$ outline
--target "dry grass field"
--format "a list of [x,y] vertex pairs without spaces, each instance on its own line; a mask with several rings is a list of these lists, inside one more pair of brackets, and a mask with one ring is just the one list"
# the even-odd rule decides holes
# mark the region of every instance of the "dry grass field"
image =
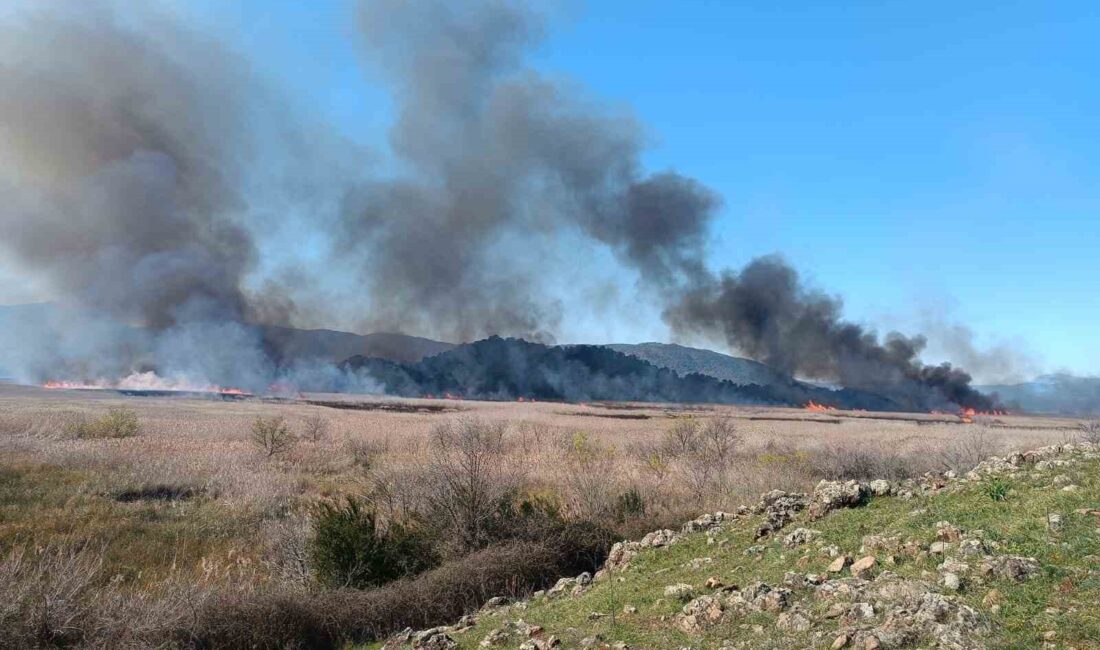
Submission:
[[[1072,420],[1018,416],[980,417],[968,424],[951,415],[811,412],[802,409],[621,404],[496,403],[449,400],[404,400],[341,395],[310,395],[294,400],[129,397],[106,391],[51,390],[0,384],[0,586],[11,617],[28,614],[10,609],[34,588],[64,601],[66,591],[95,594],[98,599],[114,598],[112,616],[127,619],[133,639],[142,639],[142,627],[189,616],[182,602],[197,603],[195,591],[231,585],[240,590],[264,585],[305,585],[311,581],[305,549],[316,504],[351,495],[365,499],[383,520],[403,521],[423,514],[432,500],[431,476],[440,454],[439,426],[461,421],[502,432],[485,471],[521,492],[516,497],[544,503],[568,519],[607,523],[619,536],[630,536],[707,511],[736,508],[770,489],[805,490],[822,478],[909,477],[928,471],[969,467],[987,455],[1076,439],[1080,423]],[[281,417],[294,438],[285,448],[265,449],[253,438],[257,418]],[[106,415],[137,426],[116,436],[96,426]],[[85,621],[79,633],[81,643],[94,643]]]

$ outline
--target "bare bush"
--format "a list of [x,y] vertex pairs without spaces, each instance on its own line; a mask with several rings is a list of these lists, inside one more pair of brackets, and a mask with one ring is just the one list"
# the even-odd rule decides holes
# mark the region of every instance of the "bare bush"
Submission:
[[892,450],[864,445],[835,445],[813,455],[810,461],[815,471],[823,478],[834,480],[862,480],[877,479],[902,480],[938,468],[927,457],[919,458],[905,457]]
[[709,461],[721,467],[725,467],[733,456],[740,441],[740,437],[736,432],[734,420],[728,417],[717,417],[709,419],[700,431],[701,451]]
[[345,442],[344,446],[354,465],[363,470],[374,470],[378,460],[388,451],[388,443],[384,440],[380,440],[361,438],[353,438]]
[[1081,432],[1080,437],[1082,441],[1094,444],[1100,444],[1100,420],[1089,420],[1091,421],[1082,422],[1080,425]]
[[251,442],[269,458],[288,452],[296,443],[296,438],[280,415],[269,418],[257,417],[251,425]]
[[679,456],[693,452],[698,448],[700,436],[700,422],[691,415],[675,422],[665,433],[663,440],[663,451],[672,456]]
[[432,434],[433,447],[427,473],[431,484],[427,499],[433,517],[453,536],[452,540],[463,552],[483,548],[492,541],[493,523],[503,503],[509,500],[517,493],[522,482],[522,473],[505,459],[505,425],[486,423],[471,419],[451,420],[437,427]]
[[600,443],[584,432],[575,432],[567,441],[563,441],[564,451],[560,476],[565,487],[564,496],[569,513],[574,517],[596,521],[603,521],[616,516],[618,496],[620,492],[616,479],[616,453],[614,449]]
[[973,426],[967,431],[950,442],[939,454],[942,468],[962,474],[969,471],[982,461],[999,453],[1002,446],[1001,442],[991,430],[984,426]]
[[303,438],[315,443],[323,440],[328,436],[329,428],[329,421],[320,414],[312,414],[304,418],[303,423]]

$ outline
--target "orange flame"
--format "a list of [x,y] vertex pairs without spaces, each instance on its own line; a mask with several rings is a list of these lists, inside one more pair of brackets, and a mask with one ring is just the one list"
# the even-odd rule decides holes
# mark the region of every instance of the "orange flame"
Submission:
[[837,409],[835,407],[817,403],[811,400],[805,404],[804,409],[814,412],[823,412],[834,411]]

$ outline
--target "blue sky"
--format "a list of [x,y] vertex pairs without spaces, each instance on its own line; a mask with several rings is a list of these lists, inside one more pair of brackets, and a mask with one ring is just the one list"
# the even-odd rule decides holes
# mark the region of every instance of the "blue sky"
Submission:
[[[780,252],[817,285],[844,297],[851,319],[916,332],[931,312],[971,326],[980,344],[1019,343],[1039,360],[1041,369],[1099,374],[1100,276],[1100,51],[1100,5],[1088,2],[670,2],[604,0],[553,4],[550,34],[529,62],[540,71],[575,79],[608,103],[629,106],[649,131],[652,144],[645,160],[652,170],[671,168],[699,179],[725,197],[710,258],[715,266],[737,266],[760,254]],[[389,118],[387,98],[358,62],[350,0],[319,2],[174,0],[168,3],[230,42],[304,107],[370,147],[383,145]]]

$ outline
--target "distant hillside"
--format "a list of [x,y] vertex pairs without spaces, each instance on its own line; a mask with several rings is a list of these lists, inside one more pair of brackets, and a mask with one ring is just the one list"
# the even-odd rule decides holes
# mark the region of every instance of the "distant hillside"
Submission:
[[976,388],[988,394],[996,393],[1006,406],[1027,412],[1085,416],[1093,416],[1100,415],[1100,377],[1081,377],[1065,374],[1042,375],[1033,381],[1018,384],[981,386]]
[[350,358],[341,366],[355,374],[365,373],[384,386],[386,393],[407,396],[441,395],[449,394],[473,399],[512,400],[519,398],[574,401],[598,400],[703,403],[800,405],[812,400],[853,408],[876,410],[899,410],[898,404],[886,398],[866,392],[849,390],[834,391],[790,382],[785,383],[739,385],[702,374],[682,375],[604,346],[588,345],[548,346],[515,339],[491,338],[462,345],[414,364],[404,364],[361,356]]
[[[320,360],[335,363],[357,355],[376,357],[399,362],[414,363],[424,358],[454,348],[453,344],[397,333],[373,333],[364,335],[324,329],[309,330],[278,326],[242,324],[247,328],[254,328],[268,355],[277,363],[289,363],[305,360]],[[5,344],[18,347],[25,344],[25,333],[31,331],[39,334],[60,335],[59,328],[67,328],[78,316],[54,303],[33,304],[6,306],[0,305],[0,373],[3,367]],[[151,346],[148,331],[112,321],[101,314],[89,313],[96,326],[95,334],[102,338],[107,335],[128,340],[131,350]],[[64,332],[71,339],[79,338],[76,332]]]
[[277,360],[315,359],[338,362],[357,355],[380,358],[403,363],[415,363],[426,357],[435,355],[453,348],[453,344],[396,333],[374,333],[363,335],[323,329],[307,330],[273,326],[260,326],[262,339]]
[[777,383],[789,383],[791,378],[757,361],[728,355],[709,350],[654,342],[636,344],[607,344],[606,347],[649,362],[658,367],[672,370],[683,376],[692,373],[697,373],[728,381],[740,385],[756,384],[765,385]]

